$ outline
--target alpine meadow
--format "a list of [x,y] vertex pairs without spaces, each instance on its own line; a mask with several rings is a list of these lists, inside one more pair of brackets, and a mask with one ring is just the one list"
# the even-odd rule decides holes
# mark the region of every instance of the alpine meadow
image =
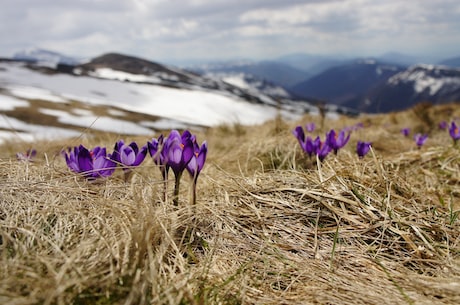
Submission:
[[[257,125],[229,124],[188,130],[189,159],[196,167],[190,170],[180,157],[184,144],[175,130],[174,150],[168,158],[177,157],[181,167],[168,176],[154,153],[143,147],[154,138],[167,137],[170,131],[149,136],[121,136],[110,132],[85,130],[73,138],[22,142],[13,138],[0,145],[0,304],[27,304],[319,304],[460,304],[460,145],[457,141],[460,109],[456,103],[437,105],[422,103],[404,111],[381,114],[363,114],[353,117],[342,116],[337,119],[306,114],[300,120],[290,121],[279,118]],[[84,147],[86,160],[94,160],[93,152],[85,148],[104,147],[110,154],[116,142],[117,157],[109,174],[85,175],[80,170],[88,170],[86,164],[71,163]],[[317,145],[333,129],[349,135],[339,150],[332,149],[325,157],[303,147],[301,143],[318,137]],[[130,156],[143,152],[145,159]],[[306,124],[317,126],[304,131]],[[122,169],[120,163],[130,166]]]

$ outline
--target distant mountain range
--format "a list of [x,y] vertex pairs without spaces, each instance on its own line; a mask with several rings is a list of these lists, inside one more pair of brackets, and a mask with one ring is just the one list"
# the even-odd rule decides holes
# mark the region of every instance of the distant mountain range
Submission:
[[374,87],[384,83],[387,79],[395,74],[404,70],[404,67],[380,62],[370,59],[365,60],[357,60],[331,68],[292,87],[290,90],[299,96],[312,96],[332,103],[338,105],[350,105],[349,101],[358,98]]
[[[397,53],[387,53],[378,58],[347,60],[305,55],[299,54],[280,58],[284,65],[301,67],[310,72],[304,72],[304,79],[296,83],[286,83],[282,85],[278,83],[279,75],[265,70],[263,74],[258,70],[257,77],[281,86],[293,96],[300,99],[317,100],[362,112],[385,112],[405,109],[419,102],[444,103],[460,101],[459,97],[456,92],[460,89],[460,79],[458,73],[460,65],[460,57],[442,61],[435,65],[416,64],[417,58]],[[227,75],[243,72],[240,66],[232,66],[227,64],[224,70],[215,65],[211,70],[215,73],[223,70]],[[439,86],[439,88],[426,90],[419,90],[424,83],[428,86]],[[257,75],[253,72],[245,68],[246,73]],[[283,69],[284,73],[288,74],[290,69]]]
[[293,67],[287,63],[272,61],[262,61],[258,62],[248,61],[237,61],[233,62],[211,63],[209,64],[192,66],[190,69],[201,74],[213,74],[218,73],[223,74],[240,74],[242,73],[262,80],[269,81],[275,84],[288,88],[311,76],[311,74],[303,70]]
[[58,64],[76,65],[82,62],[82,60],[78,59],[55,52],[48,50],[37,48],[30,48],[28,49],[22,50],[15,53],[12,58],[14,60],[24,61],[31,62],[43,65],[54,67]]

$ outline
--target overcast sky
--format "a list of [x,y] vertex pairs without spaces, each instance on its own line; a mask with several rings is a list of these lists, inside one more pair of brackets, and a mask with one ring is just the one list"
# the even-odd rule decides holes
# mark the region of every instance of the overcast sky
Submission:
[[0,0],[0,56],[10,56],[17,51],[30,47],[38,47],[57,51],[71,56],[92,57],[111,51],[140,56],[152,60],[169,62],[193,59],[220,60],[237,58],[268,59],[291,53],[327,54],[353,56],[377,56],[390,51],[395,51],[413,55],[435,56],[441,58],[460,56],[460,0],[332,0],[315,1],[311,0],[241,0],[237,1],[219,0]]

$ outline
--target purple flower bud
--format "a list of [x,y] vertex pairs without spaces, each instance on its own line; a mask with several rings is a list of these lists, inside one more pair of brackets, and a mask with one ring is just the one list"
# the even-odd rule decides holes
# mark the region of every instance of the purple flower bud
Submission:
[[304,145],[305,139],[305,135],[303,130],[301,126],[297,126],[292,132],[293,134],[297,139],[301,147],[305,146]]
[[305,144],[303,148],[304,150],[309,156],[310,157],[317,152],[318,148],[321,144],[319,136],[316,136],[318,137],[314,140],[311,139],[313,138],[307,137],[306,140],[304,144]]
[[448,125],[449,124],[445,121],[441,121],[438,125],[439,129],[443,130],[447,129]]
[[424,145],[424,144],[426,141],[428,137],[428,135],[423,135],[418,133],[414,135],[414,139],[416,144],[418,147],[419,148]]
[[163,135],[159,135],[158,139],[152,138],[152,141],[148,141],[147,143],[148,149],[150,155],[153,159],[155,164],[163,166],[166,165],[166,156],[164,148],[163,150],[164,143],[164,139]]
[[326,141],[329,147],[330,145],[331,149],[333,149],[335,154],[337,154],[338,150],[346,145],[350,138],[351,133],[348,133],[347,137],[346,135],[345,137],[345,131],[341,130],[337,136],[336,131],[332,129],[327,133],[326,137]]
[[190,161],[187,165],[187,170],[192,178],[196,179],[201,171],[203,167],[206,160],[207,150],[207,143],[205,140],[199,148],[195,141],[194,153]]
[[332,150],[333,148],[329,145],[327,141],[325,141],[319,143],[319,146],[317,146],[317,150],[316,154],[318,155],[320,161],[322,162],[326,157]]
[[365,142],[359,141],[358,140],[356,150],[359,157],[362,158],[370,151],[371,145],[373,143],[369,142]]
[[400,132],[405,136],[407,136],[405,137],[409,136],[410,132],[410,129],[408,128],[402,128]]

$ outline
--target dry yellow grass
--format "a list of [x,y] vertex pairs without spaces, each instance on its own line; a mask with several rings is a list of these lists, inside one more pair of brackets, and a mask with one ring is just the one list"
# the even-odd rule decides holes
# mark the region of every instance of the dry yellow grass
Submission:
[[[367,128],[354,132],[349,144],[336,156],[328,156],[322,166],[308,160],[302,153],[291,131],[296,125],[319,119],[307,116],[300,122],[275,121],[256,127],[222,126],[197,133],[199,142],[206,139],[209,144],[208,160],[198,182],[198,203],[192,207],[188,201],[189,178],[184,175],[179,206],[161,200],[161,174],[150,159],[137,169],[129,182],[124,181],[121,173],[100,182],[88,182],[70,173],[59,153],[62,148],[79,144],[112,146],[119,138],[113,134],[66,141],[33,143],[39,152],[35,163],[17,162],[13,153],[29,148],[27,143],[11,143],[3,146],[0,156],[0,304],[460,304],[460,292],[460,163],[459,146],[454,147],[446,131],[435,129],[432,123],[460,116],[457,104],[437,107],[420,106],[415,111],[326,121],[325,128],[339,128],[363,122]],[[431,134],[425,146],[418,150],[411,139],[403,138],[399,131],[404,126]],[[360,161],[353,151],[357,140],[373,141],[373,151]],[[147,138],[124,139],[144,143]]]

